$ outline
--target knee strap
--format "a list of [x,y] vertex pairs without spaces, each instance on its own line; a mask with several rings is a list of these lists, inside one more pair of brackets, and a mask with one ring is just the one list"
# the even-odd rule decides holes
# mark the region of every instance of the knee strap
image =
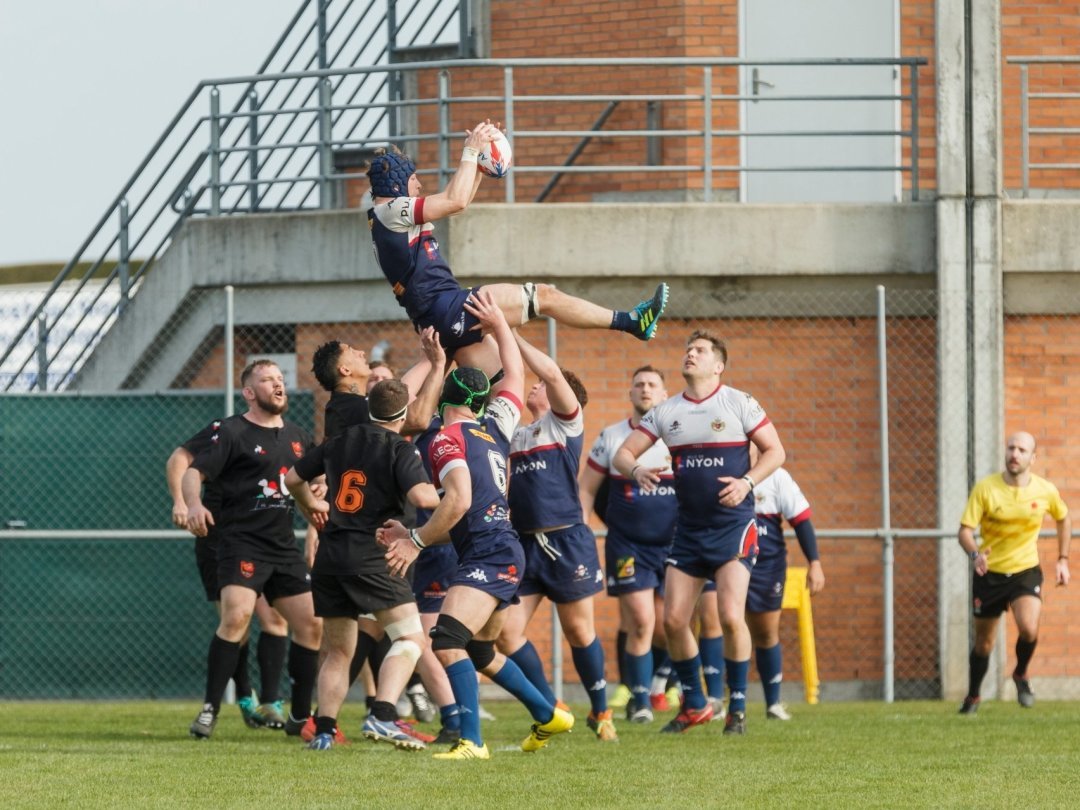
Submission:
[[421,657],[422,651],[420,645],[414,641],[409,639],[400,639],[393,642],[386,656],[387,660],[396,655],[404,656],[414,667]]
[[472,639],[466,647],[466,652],[477,670],[481,671],[491,664],[496,657],[495,644],[493,640],[487,641]]
[[538,290],[536,284],[531,282],[527,282],[522,285],[522,324],[526,323],[540,314],[540,308],[538,298]]
[[430,632],[432,650],[436,651],[454,649],[466,650],[468,645],[472,639],[473,634],[466,626],[456,619],[444,614],[440,614],[435,625]]
[[418,614],[387,624],[384,628],[387,635],[392,641],[396,641],[401,638],[408,635],[423,635],[423,630],[422,623]]

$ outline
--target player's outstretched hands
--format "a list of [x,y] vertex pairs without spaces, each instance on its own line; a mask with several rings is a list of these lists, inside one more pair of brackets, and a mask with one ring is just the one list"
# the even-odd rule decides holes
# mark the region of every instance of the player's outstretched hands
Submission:
[[721,483],[721,489],[718,495],[719,503],[726,507],[735,507],[742,503],[750,493],[750,486],[748,482],[742,478],[736,478],[728,476],[720,476],[717,480]]
[[421,333],[421,348],[423,353],[434,369],[444,369],[446,360],[446,354],[441,342],[438,334],[434,327],[425,327]]
[[467,311],[480,321],[472,330],[481,329],[485,334],[495,332],[502,326],[509,328],[504,314],[499,306],[495,303],[494,298],[490,292],[481,288],[466,300],[464,306]]
[[499,126],[488,119],[479,123],[472,130],[466,130],[465,146],[481,150],[489,143],[495,140],[501,132]]
[[409,537],[409,531],[403,524],[396,520],[389,520],[380,528],[376,530],[376,540],[378,544],[387,550],[385,556],[391,575],[404,576],[408,568],[419,555],[419,550]]
[[637,465],[632,472],[632,476],[642,491],[651,492],[655,490],[661,481],[660,474],[666,470],[666,467],[656,467],[652,468],[641,465]]
[[200,505],[193,507],[189,510],[187,524],[187,530],[197,537],[205,537],[208,533],[209,527],[215,525],[214,518],[208,509],[204,506]]

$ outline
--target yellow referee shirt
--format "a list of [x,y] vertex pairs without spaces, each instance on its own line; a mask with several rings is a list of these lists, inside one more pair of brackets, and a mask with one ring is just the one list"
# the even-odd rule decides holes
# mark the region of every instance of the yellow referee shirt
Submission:
[[1037,539],[1047,512],[1058,522],[1067,515],[1068,510],[1057,489],[1052,483],[1033,474],[1027,487],[1013,487],[1005,483],[1002,473],[996,473],[981,480],[973,487],[960,524],[981,531],[981,549],[988,553],[988,570],[998,573],[1011,574],[1039,566]]

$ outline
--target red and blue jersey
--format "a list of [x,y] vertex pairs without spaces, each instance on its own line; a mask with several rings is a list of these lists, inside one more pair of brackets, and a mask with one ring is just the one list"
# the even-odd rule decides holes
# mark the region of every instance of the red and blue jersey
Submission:
[[445,476],[454,469],[463,468],[469,472],[472,486],[472,502],[466,513],[450,532],[451,540],[458,555],[462,559],[477,551],[481,553],[510,541],[517,543],[518,539],[511,525],[507,500],[508,480],[506,446],[520,417],[521,404],[515,396],[504,392],[497,396],[488,406],[484,424],[470,420],[443,426],[431,441],[428,453],[436,486],[442,487]]
[[366,199],[367,214],[375,258],[382,272],[392,287],[396,299],[414,322],[421,320],[440,296],[445,293],[456,293],[462,289],[454,277],[448,264],[440,253],[432,224],[424,221],[423,209],[425,198],[401,197],[373,206],[369,195]]
[[511,483],[509,500],[515,529],[520,533],[533,533],[541,529],[572,526],[583,522],[577,479],[584,440],[584,425],[581,407],[577,407],[571,415],[560,415],[550,411],[530,425],[519,427],[513,434],[510,446]]
[[663,440],[658,440],[638,458],[637,463],[651,469],[664,469],[659,473],[660,483],[651,491],[641,489],[634,479],[623,476],[612,466],[612,459],[625,440],[635,430],[629,418],[602,429],[592,448],[587,461],[589,467],[610,478],[605,521],[610,531],[637,544],[663,546],[671,544],[678,508],[670,454]]
[[811,508],[806,498],[790,474],[781,467],[755,486],[753,493],[758,531],[759,556],[757,565],[764,565],[774,558],[786,558],[786,547],[782,523],[785,519],[793,528],[811,518]]
[[670,452],[678,506],[678,531],[683,532],[725,532],[729,530],[741,531],[748,521],[754,521],[753,499],[749,496],[735,508],[720,505],[718,492],[726,486],[717,481],[719,477],[741,478],[750,470],[749,441],[754,432],[770,422],[764,410],[752,395],[721,384],[711,394],[700,400],[693,399],[684,392],[660,403],[646,414],[637,428],[653,440],[662,439]]

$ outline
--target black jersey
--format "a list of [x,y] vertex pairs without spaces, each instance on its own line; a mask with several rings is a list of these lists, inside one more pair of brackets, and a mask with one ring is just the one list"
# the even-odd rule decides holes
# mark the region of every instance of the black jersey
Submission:
[[284,484],[284,477],[291,466],[314,445],[306,430],[286,420],[281,428],[262,427],[239,415],[222,420],[215,439],[196,458],[192,465],[206,476],[207,481],[220,487],[221,505],[216,513],[212,512],[219,534],[219,559],[236,556],[274,562],[292,562],[299,553],[295,539],[292,519],[293,503]]
[[[217,441],[216,437],[223,420],[215,420],[180,445],[190,454],[193,459]],[[204,486],[202,503],[216,519],[219,512],[222,498],[220,487],[217,482],[207,481]],[[216,555],[217,545],[217,526],[209,525],[206,537],[195,537],[196,545],[204,545],[207,549],[207,554]]]
[[350,427],[360,424],[370,424],[371,422],[367,396],[339,391],[332,391],[325,409],[324,438],[328,439],[342,434]]
[[312,571],[319,574],[353,574],[386,571],[385,551],[375,543],[375,530],[391,519],[402,520],[406,495],[411,488],[430,481],[416,447],[394,432],[375,425],[355,425],[343,434],[329,439],[296,462],[295,469],[299,477],[309,481],[325,473],[328,489],[326,498],[330,506],[329,520],[321,535],[319,548]]

